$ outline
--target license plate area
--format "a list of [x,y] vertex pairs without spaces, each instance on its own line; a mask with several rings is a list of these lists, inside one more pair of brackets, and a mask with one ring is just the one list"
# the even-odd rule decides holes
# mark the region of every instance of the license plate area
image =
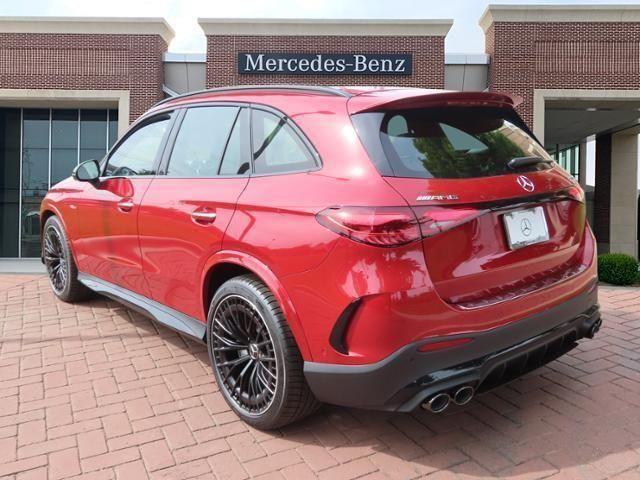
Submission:
[[544,208],[541,206],[533,208],[518,210],[504,214],[503,218],[507,239],[510,249],[515,250],[530,245],[544,242],[549,240],[549,236]]

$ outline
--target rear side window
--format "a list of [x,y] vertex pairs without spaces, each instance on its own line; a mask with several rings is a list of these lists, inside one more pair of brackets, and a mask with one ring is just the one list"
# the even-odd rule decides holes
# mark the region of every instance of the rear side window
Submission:
[[288,123],[287,119],[266,111],[256,109],[252,110],[252,129],[254,170],[256,174],[273,174],[308,170],[317,167],[315,160],[302,140]]
[[216,106],[212,107],[194,107],[187,110],[183,119],[172,150],[167,171],[167,175],[190,177],[211,177],[217,175],[228,138],[238,112],[238,107],[224,106]]
[[[419,109],[402,111],[365,113],[353,116],[354,124],[374,163],[382,175],[415,178],[464,178],[483,177],[514,173],[507,165],[510,160],[519,157],[538,157],[547,160],[551,157],[524,129],[518,126],[520,122],[516,115],[509,110],[474,107],[452,107],[448,108]],[[518,172],[551,168],[549,163],[536,163],[524,169],[520,168]]]
[[249,113],[247,108],[242,108],[236,119],[226,147],[219,173],[224,176],[231,175],[246,175],[250,174],[250,148],[248,140],[249,138]]

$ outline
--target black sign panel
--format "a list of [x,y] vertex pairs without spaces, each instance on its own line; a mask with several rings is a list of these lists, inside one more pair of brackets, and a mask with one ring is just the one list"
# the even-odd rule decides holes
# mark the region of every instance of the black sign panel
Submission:
[[275,53],[238,53],[238,73],[244,74],[321,75],[410,75],[412,71],[412,54],[378,54],[364,53],[342,54],[297,54]]

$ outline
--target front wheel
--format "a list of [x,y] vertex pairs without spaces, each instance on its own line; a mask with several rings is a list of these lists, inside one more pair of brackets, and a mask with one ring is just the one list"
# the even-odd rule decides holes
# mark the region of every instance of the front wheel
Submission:
[[207,328],[207,341],[209,354],[218,386],[226,401],[239,417],[252,426],[261,429],[274,429],[301,419],[315,411],[319,405],[306,383],[303,372],[303,361],[292,334],[276,299],[267,287],[255,275],[244,275],[232,279],[223,284],[214,296],[209,310]]
[[60,299],[66,302],[72,302],[84,299],[91,296],[91,291],[79,282],[77,278],[78,272],[65,231],[59,219],[55,216],[50,216],[45,223],[42,234],[42,254],[51,287],[55,295]]

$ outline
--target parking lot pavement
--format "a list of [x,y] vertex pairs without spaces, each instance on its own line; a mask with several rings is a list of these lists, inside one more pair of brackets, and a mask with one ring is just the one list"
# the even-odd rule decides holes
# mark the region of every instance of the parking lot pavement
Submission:
[[446,415],[377,413],[326,406],[306,421],[270,434],[248,428],[227,408],[213,380],[205,349],[103,297],[73,306],[55,300],[44,277],[1,276],[0,287],[0,479],[88,478],[93,479],[160,479],[269,477],[299,480],[316,477],[329,479],[368,478],[515,478],[640,479],[640,290],[606,287],[600,290],[605,325],[595,340],[583,342],[575,351],[522,379],[480,397],[464,408],[450,409]]

